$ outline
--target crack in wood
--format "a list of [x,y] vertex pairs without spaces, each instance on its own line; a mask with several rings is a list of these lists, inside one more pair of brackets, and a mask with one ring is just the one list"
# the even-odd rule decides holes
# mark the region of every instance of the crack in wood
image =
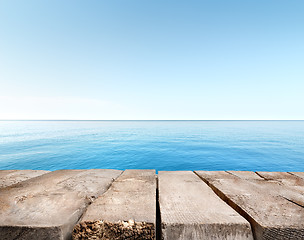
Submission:
[[194,171],[194,173],[210,187],[217,196],[225,202],[232,208],[248,221],[250,223],[254,239],[257,240],[256,234],[255,233],[256,231],[259,227],[258,223],[251,217],[239,206],[234,202],[220,190],[216,187],[209,181],[198,174]]
[[256,174],[260,177],[266,181],[269,181],[271,179],[268,179],[263,176],[257,172],[254,173]]
[[159,201],[159,194],[158,181],[158,177],[156,177],[156,183],[157,181],[156,187],[157,185],[156,192],[156,240],[162,240],[162,236],[161,221],[161,215]]
[[294,201],[283,196],[280,197],[282,197],[288,201],[300,207],[304,208],[304,205],[298,203]]

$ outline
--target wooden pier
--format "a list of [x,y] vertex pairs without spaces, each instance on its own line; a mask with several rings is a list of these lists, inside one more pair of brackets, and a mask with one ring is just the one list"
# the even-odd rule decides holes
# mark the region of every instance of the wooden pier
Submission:
[[61,240],[72,239],[130,239],[185,240],[191,239],[234,240],[267,240],[304,239],[304,172],[263,172],[229,171],[161,171],[157,174],[152,170],[117,170],[93,169],[91,170],[60,170],[51,172],[34,170],[0,170],[0,240],[6,240],[17,239],[28,240],[36,239],[40,240],[49,239]]

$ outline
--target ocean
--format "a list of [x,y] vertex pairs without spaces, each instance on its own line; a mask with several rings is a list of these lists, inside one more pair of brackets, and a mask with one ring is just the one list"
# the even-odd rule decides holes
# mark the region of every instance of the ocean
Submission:
[[304,121],[0,121],[0,169],[36,169],[47,170],[70,169],[136,169],[177,170],[239,170],[262,171],[304,171]]

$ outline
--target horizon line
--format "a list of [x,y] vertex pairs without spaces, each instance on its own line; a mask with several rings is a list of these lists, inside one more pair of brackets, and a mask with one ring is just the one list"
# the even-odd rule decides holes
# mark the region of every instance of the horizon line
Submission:
[[112,119],[108,120],[96,119],[0,119],[0,121],[304,121],[304,119],[171,119],[173,120],[167,119],[120,119]]

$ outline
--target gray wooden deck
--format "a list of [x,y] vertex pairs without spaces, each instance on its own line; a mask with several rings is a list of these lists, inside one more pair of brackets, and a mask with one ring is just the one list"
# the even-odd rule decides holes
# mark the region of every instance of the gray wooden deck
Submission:
[[275,239],[304,239],[304,174],[300,172],[259,172],[237,171],[167,171],[156,174],[154,170],[128,170],[124,171],[99,169],[90,170],[60,170],[51,172],[34,170],[0,170],[0,239],[40,239],[168,239],[172,240],[201,239],[245,240],[250,239],[262,240]]

